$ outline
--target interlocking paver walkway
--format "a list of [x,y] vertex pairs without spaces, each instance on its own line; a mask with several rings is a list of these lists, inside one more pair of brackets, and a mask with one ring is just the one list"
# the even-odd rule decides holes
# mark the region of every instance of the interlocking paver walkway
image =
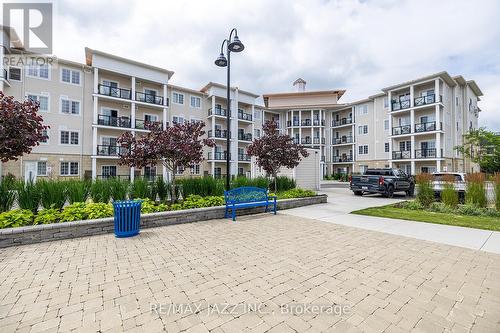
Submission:
[[[268,332],[376,332],[463,332],[500,332],[500,255],[482,252],[291,216],[267,214],[249,217],[242,217],[235,223],[225,220],[211,221],[144,230],[139,236],[129,239],[116,239],[112,234],[4,249],[0,250],[0,332],[69,332],[121,331],[150,332],[163,331],[174,332],[238,332],[243,331]],[[337,304],[347,307],[343,314],[321,313],[292,314],[280,312],[292,304],[326,305]],[[164,310],[173,304],[199,306],[199,312],[180,309],[174,314]],[[235,311],[216,312],[214,305],[231,305]],[[257,309],[237,308],[237,304],[257,304]]]

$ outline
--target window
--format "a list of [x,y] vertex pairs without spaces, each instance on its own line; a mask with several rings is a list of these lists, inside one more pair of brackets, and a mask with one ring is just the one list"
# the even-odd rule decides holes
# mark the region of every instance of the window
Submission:
[[63,176],[75,176],[79,174],[79,163],[77,162],[60,162],[60,175]]
[[21,76],[22,78],[21,72],[21,68],[17,67],[9,67],[9,79],[12,80],[17,81],[21,81]]
[[358,115],[364,115],[368,114],[368,106],[369,105],[366,104],[362,105],[356,106],[356,108],[358,111]]
[[44,143],[48,143],[49,137],[48,131],[49,130],[45,129],[42,131],[42,135],[45,137],[39,142]]
[[456,106],[460,105],[459,104],[459,99],[457,96],[455,100]]
[[176,170],[176,174],[178,175],[182,175],[184,172],[184,166],[177,166]]
[[368,167],[368,165],[359,165],[360,171],[361,173],[365,173],[367,171]]
[[49,68],[47,64],[43,64],[45,65],[29,65],[28,70],[28,76],[45,79],[49,79]]
[[180,104],[184,104],[184,95],[180,93],[174,92],[173,93],[173,103]]
[[62,68],[61,73],[61,81],[67,83],[73,84],[76,85],[80,85],[80,71],[68,69],[69,68]]
[[78,145],[79,143],[79,133],[74,131],[66,131],[64,130],[60,132],[60,144],[65,144]]
[[149,180],[153,180],[156,176],[157,169],[156,166],[148,166],[144,167],[144,177]]
[[43,112],[48,112],[49,110],[49,100],[48,96],[42,95],[32,94],[28,94],[27,97],[30,100],[35,102],[39,102],[39,110]]
[[384,121],[384,130],[387,130],[385,131],[389,130],[389,120],[387,119],[385,120]]
[[190,173],[192,174],[199,175],[200,173],[200,165],[198,164],[196,164],[190,167]]
[[[195,108],[201,108],[201,98],[196,96],[191,96],[190,99],[190,107]],[[180,104],[182,104],[181,102]]]
[[359,126],[358,127],[358,132],[361,136],[362,135],[368,134],[368,125],[361,125]]
[[368,145],[362,145],[358,147],[359,151],[359,155],[364,155],[368,154]]
[[389,107],[388,96],[385,96],[384,99],[384,108],[388,108]]
[[260,129],[255,129],[254,131],[254,135],[256,138],[260,138],[261,134],[261,133]]
[[173,118],[172,123],[175,124],[180,123],[178,124],[183,124],[185,120],[184,119],[182,116],[173,116]]
[[400,151],[411,151],[411,141],[402,141],[399,143]]
[[42,176],[46,176],[47,174],[47,162],[45,161],[38,161],[37,164],[37,175]]
[[117,173],[117,168],[116,166],[104,165],[101,168],[102,173],[102,177],[105,178],[116,177]]
[[255,110],[254,113],[254,118],[257,119],[261,119],[261,112],[263,111],[259,110]]
[[75,100],[70,100],[62,97],[61,102],[61,113],[68,114],[79,115],[80,113],[80,102]]
[[389,148],[390,150],[389,143],[385,143],[385,152],[389,152],[390,151]]

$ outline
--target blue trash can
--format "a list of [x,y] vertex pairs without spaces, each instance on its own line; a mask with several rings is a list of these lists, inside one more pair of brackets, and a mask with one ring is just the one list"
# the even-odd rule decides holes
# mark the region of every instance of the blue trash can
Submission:
[[129,237],[134,236],[138,234],[140,229],[140,214],[142,202],[141,200],[128,200],[126,201],[117,201],[113,202],[114,212],[114,223],[115,235],[120,238],[125,237]]

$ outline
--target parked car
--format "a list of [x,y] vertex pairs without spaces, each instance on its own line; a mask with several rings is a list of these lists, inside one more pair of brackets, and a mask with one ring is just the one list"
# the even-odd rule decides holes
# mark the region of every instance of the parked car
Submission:
[[404,192],[409,196],[413,196],[415,188],[414,178],[406,174],[403,170],[387,168],[385,169],[367,169],[363,175],[350,177],[350,188],[354,193],[356,195],[360,196],[366,193],[379,193],[389,198],[393,196],[395,192]]
[[441,193],[444,187],[445,179],[453,177],[454,181],[453,185],[455,190],[458,192],[459,200],[462,204],[465,200],[466,184],[466,173],[450,172],[436,172],[432,174],[433,178],[432,184],[436,199],[441,197]]

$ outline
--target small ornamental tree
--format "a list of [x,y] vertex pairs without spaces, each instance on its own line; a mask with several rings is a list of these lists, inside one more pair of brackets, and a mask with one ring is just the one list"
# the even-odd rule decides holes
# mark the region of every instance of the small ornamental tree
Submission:
[[464,144],[460,146],[456,146],[455,149],[466,157],[471,159],[475,163],[479,164],[481,171],[492,174],[496,172],[500,172],[500,137],[499,133],[492,132],[484,128],[480,128],[478,129],[473,129],[464,135]]
[[24,154],[29,154],[35,146],[39,145],[41,141],[48,138],[43,132],[50,127],[43,124],[43,119],[38,113],[39,103],[28,99],[22,102],[17,101],[11,96],[5,96],[0,90],[0,162],[6,162],[10,160],[16,160]]
[[307,157],[310,155],[304,147],[295,143],[289,135],[280,134],[277,128],[277,123],[273,121],[267,121],[263,126],[264,135],[260,138],[253,141],[249,146],[247,150],[248,154],[256,157],[256,162],[258,166],[263,168],[266,172],[274,178],[274,189],[276,192],[276,182],[277,174],[281,167],[292,168],[296,167],[303,157]]
[[148,125],[149,132],[139,137],[133,135],[129,132],[124,133],[117,139],[117,143],[123,148],[120,151],[120,164],[132,167],[142,168],[148,166],[154,166],[159,161],[171,172],[172,178],[172,201],[176,200],[175,195],[176,191],[175,184],[175,172],[178,167],[187,168],[199,163],[203,160],[203,146],[215,147],[215,142],[212,140],[199,138],[205,134],[204,127],[204,122],[187,122],[162,129],[161,124],[152,123]]

